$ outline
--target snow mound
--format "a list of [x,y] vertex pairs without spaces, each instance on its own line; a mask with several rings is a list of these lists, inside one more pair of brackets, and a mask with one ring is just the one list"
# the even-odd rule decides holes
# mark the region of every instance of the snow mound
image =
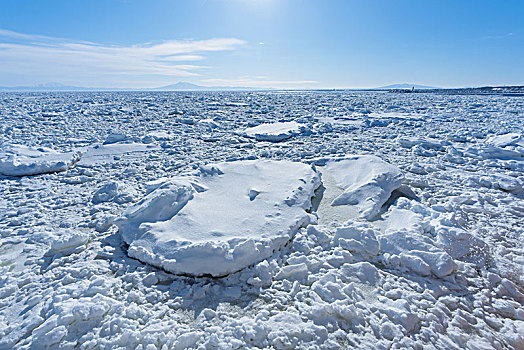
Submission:
[[300,133],[301,129],[301,125],[294,121],[289,122],[284,122],[268,123],[259,125],[255,127],[244,129],[243,134],[248,137],[254,138],[258,141],[262,141],[279,142],[288,139],[293,136]]
[[396,167],[375,156],[369,155],[358,155],[341,159],[334,159],[328,160],[325,164],[324,171],[328,172],[335,180],[336,185],[345,191],[331,202],[331,206],[350,205],[354,205],[358,207],[361,216],[366,219],[370,220],[374,218],[379,214],[382,207],[390,197],[392,192],[400,187],[404,178],[402,172]]
[[198,276],[204,275],[221,276],[232,273],[267,258],[289,241],[299,228],[310,223],[311,217],[306,211],[311,208],[311,198],[320,183],[320,176],[314,168],[306,164],[284,161],[255,160],[230,162],[203,167],[195,174],[171,179],[158,187],[139,202],[126,210],[122,218],[116,221],[124,241],[129,245],[128,254],[132,257],[174,273],[186,274]]
[[0,174],[8,176],[25,176],[64,171],[70,168],[80,158],[79,154],[74,152],[60,153],[46,147],[33,148],[22,145],[12,144],[2,145],[0,149]]

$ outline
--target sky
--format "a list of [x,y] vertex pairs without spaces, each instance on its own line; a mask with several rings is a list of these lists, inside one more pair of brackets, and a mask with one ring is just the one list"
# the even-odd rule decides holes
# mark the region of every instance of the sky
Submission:
[[455,87],[497,85],[524,85],[524,0],[489,1],[479,0],[426,0],[422,1],[388,0],[135,0],[1,0],[0,23],[0,86],[22,86],[52,83],[87,87],[152,88],[183,81],[205,86],[243,86],[265,88],[367,88],[399,83],[420,84],[441,87]]

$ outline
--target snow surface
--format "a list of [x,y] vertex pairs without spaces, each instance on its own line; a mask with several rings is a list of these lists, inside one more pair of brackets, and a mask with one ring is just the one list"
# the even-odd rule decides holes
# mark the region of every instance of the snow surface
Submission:
[[[270,91],[266,92],[0,93],[0,145],[5,159],[7,144],[37,152],[30,160],[36,164],[44,154],[82,154],[80,160],[62,171],[22,176],[0,176],[0,349],[92,348],[97,349],[221,349],[244,348],[303,349],[524,349],[524,152],[520,137],[524,128],[524,100],[519,96],[422,94],[337,91]],[[227,175],[224,164],[288,161],[299,168],[313,163],[323,182],[312,197],[308,225],[294,230],[279,227],[289,234],[272,254],[223,277],[177,275],[129,256],[129,247],[116,224],[134,208],[148,209],[133,218],[146,229],[151,221],[155,230],[178,216],[188,204],[227,186],[211,186]],[[354,204],[330,205],[351,187],[341,187],[344,177],[336,174],[367,175],[354,167],[330,173],[327,160],[352,159],[353,155],[377,157],[402,173],[402,184],[380,178],[354,181],[366,189]],[[238,130],[286,121],[299,123],[302,130],[279,142],[268,142],[245,136]],[[238,181],[222,197],[224,204],[241,192],[246,203],[265,198],[259,188]],[[193,211],[201,225],[215,226],[202,218],[208,212],[219,223],[241,225],[239,220],[227,222],[202,199],[205,209]],[[360,216],[368,205],[377,208],[390,191],[391,195],[372,220]],[[275,183],[301,178],[280,170]],[[154,198],[172,205],[148,206],[146,198]],[[277,191],[271,193],[281,202],[287,196]],[[208,164],[220,165],[221,176]],[[293,209],[303,215],[307,206]]]
[[225,276],[269,257],[289,241],[300,227],[305,226],[311,222],[310,215],[305,211],[311,208],[311,198],[320,183],[320,177],[312,167],[305,164],[286,161],[257,160],[222,163],[201,167],[198,175],[174,178],[165,182],[139,202],[125,211],[123,218],[116,221],[125,242],[129,244],[129,255],[142,261],[162,268],[169,272],[196,275]]

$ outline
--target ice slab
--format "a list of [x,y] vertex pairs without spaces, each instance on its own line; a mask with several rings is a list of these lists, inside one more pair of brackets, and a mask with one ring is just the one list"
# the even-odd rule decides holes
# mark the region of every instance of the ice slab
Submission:
[[361,216],[366,219],[370,220],[374,218],[379,214],[382,207],[390,197],[392,192],[400,187],[404,178],[402,172],[395,166],[390,164],[375,156],[369,155],[357,155],[339,159],[330,159],[326,161],[322,173],[327,173],[333,178],[337,186],[344,191],[331,201],[331,206],[353,205],[357,207]]
[[432,138],[420,137],[409,137],[399,136],[396,141],[403,147],[407,148],[411,148],[415,146],[420,146],[429,149],[439,150],[443,150],[445,146],[449,144],[449,143],[445,141]]
[[359,127],[363,125],[363,120],[361,117],[357,116],[347,116],[345,117],[321,117],[317,118],[319,122],[323,123],[338,124],[347,125],[352,126]]
[[124,155],[131,157],[135,156],[139,157],[146,152],[151,152],[160,150],[159,146],[153,144],[133,143],[114,143],[110,144],[98,144],[78,149],[82,153],[82,157],[77,166],[90,166],[114,162],[115,157],[120,157]]
[[398,231],[409,231],[416,235],[425,236],[430,231],[434,246],[449,254],[454,259],[460,259],[470,261],[483,261],[486,250],[486,244],[480,239],[464,229],[457,222],[453,213],[441,213],[418,202],[407,198],[399,198],[384,218],[383,224],[385,224],[383,230],[386,234]]
[[0,147],[0,174],[8,176],[25,176],[64,171],[70,168],[79,159],[80,155],[74,152],[60,153],[52,149],[45,147],[41,147],[35,148],[22,145],[12,144],[5,144]]
[[104,146],[106,144],[109,144],[118,143],[118,142],[127,140],[127,135],[119,133],[113,133],[109,135],[108,136],[104,142]]
[[124,241],[129,244],[128,255],[171,272],[198,276],[202,275],[223,276],[237,271],[269,257],[290,240],[299,228],[309,223],[312,217],[305,211],[311,208],[311,198],[320,183],[320,176],[314,168],[307,164],[285,161],[254,160],[221,163],[201,168],[197,174],[174,178],[161,185],[136,204],[126,210],[122,218],[116,221]]
[[248,137],[253,138],[259,141],[263,141],[278,142],[285,140],[295,135],[300,133],[301,125],[293,120],[289,122],[282,122],[262,124],[255,127],[244,129],[243,134]]
[[504,147],[512,145],[524,147],[524,137],[522,134],[516,133],[506,133],[508,134],[499,135],[490,137],[487,141],[487,143],[491,144],[498,147]]
[[483,159],[497,159],[508,160],[515,159],[519,160],[524,158],[524,149],[520,148],[515,150],[489,145],[479,145],[481,146],[471,147],[466,149],[465,155]]

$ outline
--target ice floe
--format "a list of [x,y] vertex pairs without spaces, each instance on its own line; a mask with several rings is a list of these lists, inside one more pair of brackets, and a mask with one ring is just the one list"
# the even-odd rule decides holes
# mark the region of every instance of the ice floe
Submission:
[[329,173],[334,179],[336,185],[345,191],[331,201],[331,206],[352,205],[358,207],[361,216],[369,220],[375,218],[380,212],[382,207],[390,197],[393,191],[399,188],[402,184],[404,177],[400,169],[384,161],[378,157],[370,155],[358,155],[350,157],[318,160],[316,164],[324,164],[323,171]]
[[278,142],[288,139],[293,136],[300,133],[303,127],[298,123],[294,121],[288,122],[281,122],[261,124],[257,126],[245,129],[242,133],[248,137],[254,138],[259,141],[263,141]]
[[39,147],[37,148],[14,144],[5,144],[0,146],[0,174],[11,176],[22,176],[42,174],[63,171],[67,170],[77,162],[80,157],[79,153],[75,152],[69,152],[61,153],[46,147]]
[[298,228],[308,224],[311,219],[306,210],[310,209],[313,192],[320,184],[320,176],[310,165],[284,161],[241,161],[237,162],[222,163],[201,168],[198,175],[172,179],[153,191],[137,204],[126,210],[123,218],[117,221],[123,238],[129,244],[128,255],[174,273],[220,276],[234,272],[268,257],[290,240]]
[[516,133],[506,133],[508,134],[499,135],[490,137],[487,141],[489,143],[493,145],[498,147],[502,147],[511,146],[511,145],[524,147],[524,138],[522,134]]
[[144,153],[148,151],[158,150],[160,148],[158,145],[152,144],[136,143],[133,142],[129,143],[120,143],[100,144],[79,148],[79,151],[82,152],[82,157],[78,163],[78,166],[86,167],[90,167],[101,164],[113,163],[121,157],[126,156],[133,158],[138,158]]

